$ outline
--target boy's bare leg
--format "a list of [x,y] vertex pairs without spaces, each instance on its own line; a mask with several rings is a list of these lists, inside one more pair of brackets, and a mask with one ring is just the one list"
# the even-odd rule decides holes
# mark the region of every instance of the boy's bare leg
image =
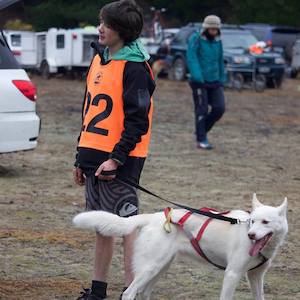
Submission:
[[132,261],[133,251],[134,241],[136,237],[136,231],[134,231],[134,232],[126,236],[124,236],[123,241],[124,253],[124,257],[125,281],[125,286],[127,287],[130,285],[134,278],[134,276],[132,268]]
[[93,280],[107,282],[109,270],[113,254],[114,241],[114,237],[107,237],[96,233],[96,243],[95,252],[94,269],[94,273]]

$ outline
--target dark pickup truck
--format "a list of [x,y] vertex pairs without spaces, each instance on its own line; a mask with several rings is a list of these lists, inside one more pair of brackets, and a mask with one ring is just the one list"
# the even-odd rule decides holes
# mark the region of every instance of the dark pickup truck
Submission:
[[[224,51],[224,61],[228,75],[237,73],[242,74],[245,81],[252,80],[254,75],[262,75],[265,79],[268,86],[273,87],[279,87],[281,84],[284,76],[285,68],[285,60],[281,54],[270,49],[258,55],[250,53],[249,48],[251,46],[257,42],[257,40],[253,34],[249,31],[234,25],[224,25],[222,29],[222,35],[221,35]],[[192,23],[181,28],[170,44],[166,56],[171,65],[170,71],[173,79],[178,80],[184,80],[189,71],[186,62],[186,55],[188,40],[191,34],[196,31],[199,31],[201,27],[201,23]]]

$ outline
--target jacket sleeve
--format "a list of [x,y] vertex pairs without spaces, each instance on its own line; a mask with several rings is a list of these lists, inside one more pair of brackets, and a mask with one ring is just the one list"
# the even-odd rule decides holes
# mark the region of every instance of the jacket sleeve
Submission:
[[222,42],[220,42],[220,52],[219,63],[220,81],[223,85],[226,81],[226,77],[225,73],[224,62],[223,49]]
[[199,41],[199,36],[198,38],[199,32],[192,34],[188,41],[187,58],[187,64],[192,80],[201,83],[205,82],[204,81],[203,76],[201,68],[199,61],[198,53]]
[[149,122],[148,115],[151,103],[151,96],[154,90],[154,83],[147,70],[144,63],[131,62],[127,62],[125,66],[123,81],[123,92],[124,122],[124,130],[122,133],[120,141],[116,144],[109,158],[116,160],[121,165],[125,163],[126,159],[129,154],[141,140],[142,136],[148,132],[149,126]]

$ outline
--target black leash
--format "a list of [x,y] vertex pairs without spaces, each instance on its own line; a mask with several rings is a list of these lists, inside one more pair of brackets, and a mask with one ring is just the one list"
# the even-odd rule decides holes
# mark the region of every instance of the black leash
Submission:
[[[118,176],[114,179],[119,181],[137,189],[145,193],[163,201],[178,207],[192,212],[198,214],[206,216],[210,218],[212,218],[224,221],[229,222],[232,224],[240,224],[241,222],[239,219],[228,217],[211,212],[207,211],[201,211],[198,209],[194,208],[181,204],[171,201],[156,194],[136,183],[131,181],[128,179],[118,175]],[[114,171],[102,171],[101,174],[105,176],[114,175],[116,175],[115,169]]]
[[[203,211],[171,201],[160,196],[143,187],[140,185],[129,180],[128,179],[118,175],[115,179],[116,180],[123,183],[135,188],[145,193],[161,200],[168,203],[178,207],[192,212],[198,214],[206,216],[210,218],[216,219],[224,221],[229,222],[232,224],[240,224],[244,222],[238,219],[216,214],[211,212]],[[261,253],[258,254],[261,256],[262,260],[258,265],[250,269],[249,271],[253,270],[258,268],[267,262],[268,260],[270,260]],[[101,174],[105,176],[117,175],[116,174],[116,170],[112,170],[114,171],[102,171]],[[216,266],[222,269],[226,269],[225,267],[221,267],[214,264]]]

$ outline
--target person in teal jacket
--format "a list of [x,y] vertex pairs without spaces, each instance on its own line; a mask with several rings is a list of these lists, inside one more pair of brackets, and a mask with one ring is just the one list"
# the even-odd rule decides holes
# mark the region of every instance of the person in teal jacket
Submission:
[[[225,81],[224,63],[223,56],[223,49],[220,37],[221,20],[218,16],[210,15],[205,18],[202,27],[202,31],[193,33],[189,39],[187,53],[187,63],[190,73],[190,78],[189,82],[193,92],[193,96],[195,107],[195,119],[197,146],[199,148],[208,150],[213,148],[209,142],[207,136],[208,131],[210,131],[214,125],[223,115],[225,111],[225,102],[223,90],[223,85]],[[210,113],[209,106],[211,107]]]

